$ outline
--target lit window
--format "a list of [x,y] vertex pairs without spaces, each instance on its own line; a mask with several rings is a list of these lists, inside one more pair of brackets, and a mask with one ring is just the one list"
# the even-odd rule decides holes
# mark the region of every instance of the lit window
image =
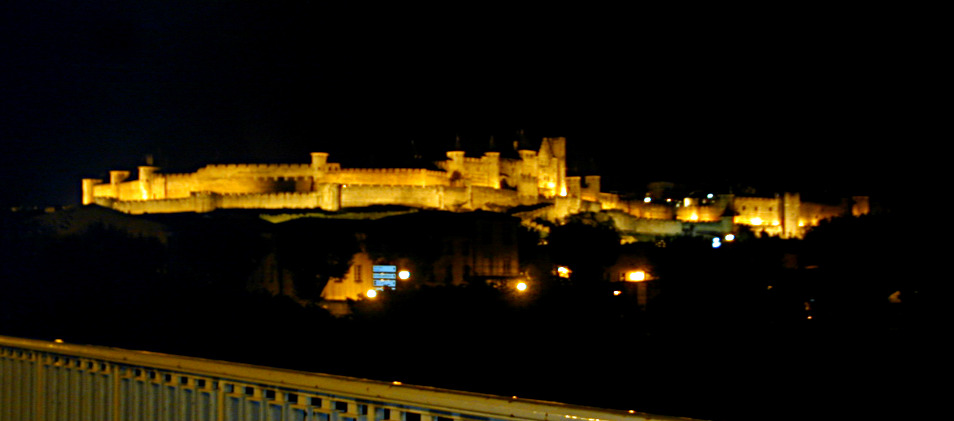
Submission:
[[641,270],[636,270],[638,271],[633,271],[628,273],[627,276],[627,280],[631,282],[636,282],[645,281],[646,279],[646,274],[645,272]]

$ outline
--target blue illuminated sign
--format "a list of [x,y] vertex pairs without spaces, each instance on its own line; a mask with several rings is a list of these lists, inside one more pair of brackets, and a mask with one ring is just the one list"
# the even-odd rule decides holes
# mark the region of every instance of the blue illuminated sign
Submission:
[[372,269],[373,271],[372,277],[373,281],[373,286],[378,287],[383,287],[396,288],[397,270],[397,266],[393,265],[373,265]]

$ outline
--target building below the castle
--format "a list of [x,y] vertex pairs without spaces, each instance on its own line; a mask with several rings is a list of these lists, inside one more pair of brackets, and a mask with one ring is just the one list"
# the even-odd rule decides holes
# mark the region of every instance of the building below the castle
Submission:
[[208,165],[192,173],[166,175],[153,166],[139,166],[137,179],[130,180],[130,171],[110,171],[108,183],[98,179],[82,179],[82,204],[102,206],[131,214],[193,212],[207,212],[217,209],[312,209],[332,212],[378,205],[393,205],[458,212],[480,210],[501,212],[523,210],[517,213],[527,225],[545,229],[534,221],[558,222],[571,215],[582,212],[608,212],[621,233],[640,236],[693,235],[720,235],[732,232],[740,225],[751,227],[755,232],[797,239],[822,220],[843,215],[860,215],[868,212],[867,197],[858,197],[837,205],[803,202],[798,193],[786,193],[769,197],[744,197],[726,193],[712,194],[701,197],[671,197],[664,182],[653,184],[643,198],[625,199],[614,193],[602,192],[599,175],[567,176],[566,138],[542,138],[539,148],[517,147],[513,158],[501,156],[500,151],[485,152],[481,157],[468,157],[462,149],[446,152],[447,159],[435,163],[438,170],[418,168],[342,168],[340,164],[328,161],[328,153],[314,152],[308,164],[246,164]]

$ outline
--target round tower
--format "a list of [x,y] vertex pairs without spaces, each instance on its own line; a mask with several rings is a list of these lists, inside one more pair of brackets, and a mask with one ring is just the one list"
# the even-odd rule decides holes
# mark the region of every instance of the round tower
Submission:
[[311,152],[311,166],[315,169],[319,171],[324,171],[327,166],[327,159],[330,154],[323,152]]
[[500,188],[500,153],[495,151],[488,152],[485,152],[484,157],[486,163],[487,179],[491,187],[496,188]]
[[527,198],[536,198],[539,194],[539,181],[537,166],[537,155],[536,151],[524,149],[518,150],[521,160],[519,174],[517,185],[518,195]]
[[141,200],[146,200],[154,198],[153,195],[153,183],[158,167],[150,166],[138,166],[138,178],[140,185]]
[[454,173],[455,171],[463,175],[464,171],[464,158],[465,152],[461,150],[447,151],[446,154],[449,160],[447,170],[450,173]]
[[310,154],[311,158],[311,165],[313,181],[312,185],[312,189],[315,189],[315,184],[321,183],[327,170],[327,159],[329,154],[325,152],[313,152]]
[[114,170],[109,172],[110,176],[110,184],[116,185],[124,181],[129,177],[130,173],[127,171]]
[[93,204],[95,201],[95,185],[99,184],[103,181],[101,179],[84,178],[82,181],[82,204],[85,205]]

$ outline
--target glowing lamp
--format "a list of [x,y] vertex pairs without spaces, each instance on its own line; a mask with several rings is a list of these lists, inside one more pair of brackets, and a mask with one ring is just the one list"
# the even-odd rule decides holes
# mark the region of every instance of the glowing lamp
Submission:
[[646,274],[645,272],[641,270],[637,270],[637,271],[628,272],[627,275],[627,280],[631,282],[638,282],[645,281],[646,279]]
[[750,223],[753,225],[760,225],[764,222],[763,221],[762,219],[758,217],[755,217],[750,219]]
[[570,269],[564,266],[559,266],[557,269],[558,275],[559,277],[564,278],[569,278],[571,271]]
[[695,221],[696,221],[700,218],[699,217],[696,213],[694,213],[690,216],[690,220]]
[[724,239],[726,242],[730,242],[734,241],[735,237],[734,234],[726,234],[724,238]]
[[614,296],[617,296],[621,295],[621,291],[619,290],[614,290],[613,293]]
[[377,291],[374,289],[370,289],[366,291],[365,295],[369,298],[375,298],[377,295]]
[[519,282],[518,284],[517,282],[516,288],[517,290],[522,292],[527,290],[528,287],[526,283],[524,282]]
[[410,272],[407,270],[402,270],[398,272],[398,278],[402,280],[406,280],[410,278]]
[[643,199],[644,203],[650,203],[652,201],[651,197],[646,197]]
[[711,248],[718,248],[722,246],[721,241],[718,237],[714,237],[712,240]]

